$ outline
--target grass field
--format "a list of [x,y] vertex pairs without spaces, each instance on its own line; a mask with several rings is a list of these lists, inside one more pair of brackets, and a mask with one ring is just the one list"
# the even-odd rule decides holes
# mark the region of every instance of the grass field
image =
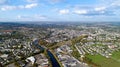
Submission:
[[101,66],[102,67],[120,67],[120,62],[116,61],[118,60],[112,59],[114,58],[118,59],[116,58],[120,59],[120,51],[118,54],[117,52],[113,54],[112,58],[106,58],[100,55],[93,55],[95,56],[91,55],[90,55],[85,56],[89,58],[93,61],[92,62],[97,64]]
[[119,62],[120,62],[120,52],[118,51],[119,52],[114,52],[111,57],[113,59]]

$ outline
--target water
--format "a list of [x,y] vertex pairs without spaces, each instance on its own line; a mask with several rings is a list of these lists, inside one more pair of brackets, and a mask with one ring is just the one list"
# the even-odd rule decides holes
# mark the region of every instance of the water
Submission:
[[[52,67],[60,67],[59,63],[58,62],[55,58],[53,54],[48,50],[47,49],[47,53],[50,58],[50,60],[52,63]],[[42,47],[38,44],[38,40],[35,40],[33,43],[35,46],[41,50],[42,50],[46,49]]]
[[60,67],[59,63],[57,61],[53,55],[50,51],[47,51],[48,54],[52,63],[52,67]]

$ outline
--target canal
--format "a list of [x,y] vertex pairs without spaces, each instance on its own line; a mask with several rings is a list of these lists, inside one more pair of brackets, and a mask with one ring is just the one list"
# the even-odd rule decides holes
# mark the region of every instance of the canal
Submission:
[[[51,64],[52,62],[52,67],[60,67],[60,65],[52,53],[48,50],[47,49],[47,53],[50,58]],[[44,48],[38,44],[38,40],[35,40],[33,43],[35,46],[41,50],[45,50],[45,48]]]

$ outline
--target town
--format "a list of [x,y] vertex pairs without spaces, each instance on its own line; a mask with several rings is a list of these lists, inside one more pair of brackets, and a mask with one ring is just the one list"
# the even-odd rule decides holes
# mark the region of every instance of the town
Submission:
[[[96,67],[105,67],[105,66],[100,64],[95,61],[94,60],[92,57],[96,57],[99,56],[101,60],[102,59],[108,60],[111,59],[111,62],[115,63],[119,65],[119,60],[120,58],[116,55],[120,55],[119,50],[120,52],[120,39],[119,28],[115,33],[112,25],[113,24],[106,26],[107,25],[90,24],[92,25],[82,24],[83,23],[76,25],[72,24],[67,25],[57,24],[41,24],[37,25],[29,24],[9,23],[9,25],[4,23],[1,23],[0,26],[0,63],[1,67],[55,67],[56,64],[57,66],[58,67],[91,67],[89,66]],[[120,27],[115,26],[114,27],[118,28]],[[105,61],[105,63],[110,63],[106,61]],[[109,28],[106,27],[110,26],[109,27]],[[98,60],[97,60],[97,61],[101,62]]]

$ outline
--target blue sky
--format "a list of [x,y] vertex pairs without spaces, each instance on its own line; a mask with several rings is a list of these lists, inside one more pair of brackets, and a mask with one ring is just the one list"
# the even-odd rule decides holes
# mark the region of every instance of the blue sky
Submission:
[[120,0],[0,0],[0,21],[100,21],[120,21]]

